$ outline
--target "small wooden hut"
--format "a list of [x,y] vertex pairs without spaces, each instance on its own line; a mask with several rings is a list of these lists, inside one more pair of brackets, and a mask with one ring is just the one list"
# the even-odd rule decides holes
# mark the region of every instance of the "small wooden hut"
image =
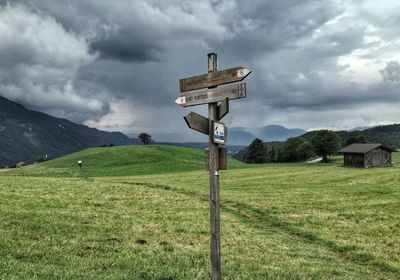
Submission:
[[380,144],[374,144],[354,143],[338,151],[344,155],[344,166],[357,167],[362,167],[366,168],[373,167],[392,166],[392,158],[391,153],[397,151]]

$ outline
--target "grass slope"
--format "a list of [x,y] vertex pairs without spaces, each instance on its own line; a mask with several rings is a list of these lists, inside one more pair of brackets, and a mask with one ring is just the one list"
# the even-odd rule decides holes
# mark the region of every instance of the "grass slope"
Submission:
[[[161,174],[175,172],[179,172],[201,170],[205,170],[204,154],[204,150],[172,146],[154,145],[133,145],[131,146],[122,146],[95,148],[91,148],[46,162],[10,171],[9,174],[32,176],[81,176],[85,177],[96,176],[117,176]],[[246,165],[230,157],[229,162],[229,168],[245,167]],[[77,164],[78,159],[83,161],[83,167],[81,171]]]
[[[177,168],[167,167],[173,172],[160,174],[157,168],[136,169],[133,163],[130,170],[143,170],[130,173],[123,168],[117,170],[118,176],[67,176],[76,167],[65,165],[76,160],[75,155],[34,167],[20,169],[27,175],[30,171],[35,177],[21,177],[9,172],[0,172],[0,279],[207,279],[209,275],[209,207],[208,174],[204,169],[202,152],[190,150],[200,159],[197,171],[176,172],[182,167],[169,158],[185,160],[186,155],[162,156],[163,147],[153,146],[165,160],[165,166],[172,164]],[[345,168],[336,162],[332,164],[265,164],[221,172],[221,231],[223,279],[400,279],[400,188],[398,184],[400,177],[400,155],[395,155],[395,168],[355,169]],[[91,149],[83,152],[98,158],[95,162],[101,162],[101,157]],[[104,175],[103,171],[92,170],[92,174]],[[145,153],[148,147],[140,147],[140,153]]]

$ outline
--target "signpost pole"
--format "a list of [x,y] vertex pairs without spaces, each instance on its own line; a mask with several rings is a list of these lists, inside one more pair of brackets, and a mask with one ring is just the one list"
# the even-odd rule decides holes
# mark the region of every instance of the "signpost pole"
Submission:
[[208,118],[195,113],[191,112],[184,117],[185,121],[190,128],[199,132],[209,135],[209,147],[206,153],[206,163],[209,171],[210,185],[210,244],[211,266],[211,280],[221,280],[220,231],[219,187],[219,171],[227,169],[227,163],[226,148],[219,148],[219,144],[224,145],[227,141],[227,128],[223,123],[219,122],[229,111],[229,101],[246,97],[246,83],[240,83],[233,85],[217,88],[219,85],[223,85],[240,82],[246,78],[252,71],[242,66],[232,68],[218,71],[217,58],[217,53],[208,53],[208,73],[190,77],[179,80],[180,95],[174,102],[183,107],[208,104]]
[[[218,144],[215,144],[213,140],[213,122],[218,120],[217,111],[218,102],[209,103],[208,107],[209,119],[209,163],[210,189],[210,226],[211,248],[211,275],[212,280],[221,280],[221,269],[220,246],[220,222],[219,199],[219,159]],[[210,53],[208,56],[208,71],[209,73],[217,71],[217,53]]]

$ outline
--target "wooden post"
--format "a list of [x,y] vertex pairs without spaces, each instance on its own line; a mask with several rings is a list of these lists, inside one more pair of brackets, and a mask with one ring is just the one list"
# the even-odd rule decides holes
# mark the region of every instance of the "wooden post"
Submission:
[[[180,91],[180,95],[174,102],[183,107],[208,104],[208,119],[198,114],[192,112],[185,116],[184,118],[189,128],[209,135],[209,147],[206,153],[206,166],[209,171],[210,185],[210,226],[211,276],[212,280],[221,280],[220,233],[219,189],[219,170],[225,170],[227,167],[227,156],[225,148],[220,149],[219,144],[224,145],[227,141],[227,127],[222,123],[218,121],[224,117],[229,111],[229,100],[240,99],[246,97],[246,83],[240,83],[232,86],[217,88],[218,86],[243,81],[252,71],[242,66],[240,66],[220,71],[218,71],[217,54],[211,52],[208,56],[208,73],[190,77],[179,80]],[[218,102],[222,102],[219,106],[218,107]]]
[[[211,248],[211,280],[221,280],[221,269],[220,246],[220,224],[219,201],[219,157],[218,144],[213,143],[213,133],[209,133],[209,166],[210,188],[210,226]],[[213,131],[213,122],[218,120],[217,110],[218,102],[209,103],[208,107],[209,119],[209,131]],[[208,56],[208,71],[209,73],[217,71],[217,53],[210,53]]]

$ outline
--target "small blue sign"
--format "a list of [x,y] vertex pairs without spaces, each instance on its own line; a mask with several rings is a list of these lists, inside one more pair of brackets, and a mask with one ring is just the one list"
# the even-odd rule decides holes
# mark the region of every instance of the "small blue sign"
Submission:
[[223,123],[215,122],[214,121],[213,138],[213,142],[219,144],[225,144],[225,126]]

